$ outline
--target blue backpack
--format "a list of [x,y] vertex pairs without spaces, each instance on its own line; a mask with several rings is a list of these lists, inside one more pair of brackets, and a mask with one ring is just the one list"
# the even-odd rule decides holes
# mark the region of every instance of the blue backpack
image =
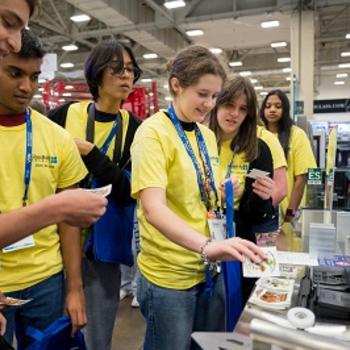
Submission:
[[[72,338],[71,334],[72,327],[70,317],[64,316],[55,321],[48,327],[42,331],[28,326],[26,334],[36,340],[26,350],[87,350],[84,339],[83,333],[79,329]],[[23,350],[25,349],[17,349],[19,350]]]

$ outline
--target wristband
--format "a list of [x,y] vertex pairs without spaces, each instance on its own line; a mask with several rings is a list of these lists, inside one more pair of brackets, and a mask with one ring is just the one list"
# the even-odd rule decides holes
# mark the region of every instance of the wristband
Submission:
[[296,210],[288,208],[286,211],[286,216],[292,217],[294,218],[296,214]]
[[206,240],[204,244],[200,246],[200,254],[203,261],[205,265],[209,265],[210,263],[210,261],[206,253],[205,254],[205,249],[209,244],[210,243],[212,242],[212,239],[210,238]]

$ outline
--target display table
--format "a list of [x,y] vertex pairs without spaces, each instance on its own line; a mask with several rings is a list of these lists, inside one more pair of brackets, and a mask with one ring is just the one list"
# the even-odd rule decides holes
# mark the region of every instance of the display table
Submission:
[[[247,303],[236,326],[234,333],[202,333],[198,332],[193,334],[193,339],[205,350],[231,350],[256,349],[261,350],[294,349],[340,350],[350,350],[350,321],[341,324],[316,322],[314,329],[318,334],[312,334],[306,331],[296,329],[289,325],[287,319],[287,310],[269,310]],[[291,224],[285,224],[282,228],[281,232],[277,239],[276,244],[278,250],[287,251],[302,252],[304,248],[304,243],[300,233],[296,232]],[[304,268],[301,265],[299,272],[294,288],[292,302],[292,307],[295,306],[298,292],[300,279],[303,275]],[[338,339],[334,338],[337,333]]]

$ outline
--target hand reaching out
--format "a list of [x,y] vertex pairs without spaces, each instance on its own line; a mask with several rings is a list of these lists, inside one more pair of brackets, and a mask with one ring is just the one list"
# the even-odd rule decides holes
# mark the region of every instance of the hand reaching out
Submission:
[[266,200],[272,197],[273,192],[275,187],[275,183],[274,180],[267,176],[257,178],[252,184],[253,190],[253,192],[258,195],[261,199]]

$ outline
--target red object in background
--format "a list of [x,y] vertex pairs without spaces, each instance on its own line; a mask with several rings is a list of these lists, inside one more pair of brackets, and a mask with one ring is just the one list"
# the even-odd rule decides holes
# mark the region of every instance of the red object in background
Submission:
[[[44,84],[43,99],[44,104],[50,109],[54,108],[65,102],[81,100],[91,100],[91,96],[86,82],[82,81],[78,82],[54,80],[53,81],[49,81]],[[159,110],[157,82],[153,80],[151,87],[135,86],[129,96],[123,103],[122,107],[130,111],[141,119],[144,119],[148,117]]]

